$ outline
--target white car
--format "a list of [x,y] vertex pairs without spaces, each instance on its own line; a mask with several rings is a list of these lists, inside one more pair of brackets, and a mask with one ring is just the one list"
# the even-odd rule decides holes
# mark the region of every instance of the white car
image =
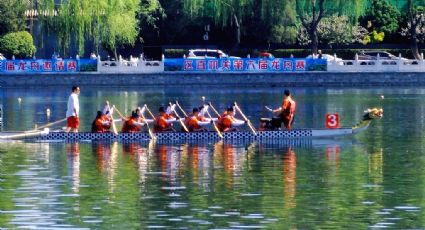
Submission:
[[241,57],[236,57],[227,55],[227,54],[220,50],[212,49],[190,49],[187,58],[239,58]]
[[[326,59],[328,62],[333,61],[342,61],[342,59],[337,57],[335,59],[335,56],[327,54],[322,54],[322,59]],[[305,58],[312,58],[317,59],[317,57],[312,57],[314,56],[310,55]]]

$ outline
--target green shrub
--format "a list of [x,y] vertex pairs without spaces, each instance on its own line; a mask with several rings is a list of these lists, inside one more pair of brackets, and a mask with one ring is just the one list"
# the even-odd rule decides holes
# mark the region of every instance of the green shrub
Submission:
[[35,52],[36,52],[36,48],[33,43],[33,39],[31,34],[25,31],[21,31],[19,32],[15,32],[9,33],[0,38],[0,52],[4,53],[6,56],[10,57],[13,55],[17,58],[25,58],[32,57]]

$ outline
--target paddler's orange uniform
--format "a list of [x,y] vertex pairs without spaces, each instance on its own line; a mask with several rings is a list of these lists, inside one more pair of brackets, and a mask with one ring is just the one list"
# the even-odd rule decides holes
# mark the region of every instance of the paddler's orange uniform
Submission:
[[95,119],[92,123],[92,132],[99,133],[109,132],[110,127],[111,125],[111,121],[108,116],[104,115],[103,116],[101,111],[98,111]]
[[290,95],[287,96],[286,95],[282,103],[282,110],[281,117],[285,127],[288,129],[291,129],[292,121],[293,123],[293,118],[295,114],[296,106],[296,102],[292,99]]
[[138,123],[139,119],[137,113],[133,113],[132,116],[125,120],[122,127],[122,132],[125,133],[129,133],[140,132],[141,130],[141,128],[139,124]]
[[173,116],[166,113],[163,107],[162,106],[159,110],[159,115],[156,117],[154,127],[154,131],[156,132],[173,131],[172,126],[172,124],[168,122],[168,120],[174,118]]
[[225,132],[232,131],[232,124],[234,120],[233,113],[233,108],[229,107],[230,108],[227,108],[226,112],[223,113],[218,120],[218,127],[221,132]]

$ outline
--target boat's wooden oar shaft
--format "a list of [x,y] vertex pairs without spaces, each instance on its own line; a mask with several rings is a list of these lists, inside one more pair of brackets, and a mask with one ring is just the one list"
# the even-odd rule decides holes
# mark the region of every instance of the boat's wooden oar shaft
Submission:
[[213,124],[214,128],[216,131],[219,137],[223,139],[223,135],[222,134],[216,125],[216,123],[212,120],[212,116],[210,114],[208,110],[206,112],[209,117],[211,120]]
[[65,121],[68,119],[66,118],[62,118],[64,119],[61,119],[57,121],[49,123],[45,125],[41,126],[35,129],[37,130],[49,127]]
[[220,116],[220,115],[213,105],[212,104],[210,101],[208,104],[210,107],[215,113],[219,118]]
[[152,112],[151,111],[146,104],[144,105],[146,109],[152,118],[152,119],[156,120],[156,118]]
[[[174,110],[174,113],[179,121],[181,125],[186,132],[189,132],[188,128],[186,126],[183,121],[182,121],[180,116],[178,115],[177,111]],[[169,105],[172,106],[172,104],[170,101]]]
[[115,111],[117,111],[117,112],[122,119],[125,119],[125,117],[120,111],[117,107],[115,107]]
[[184,111],[178,102],[177,100],[176,103],[177,107],[181,110],[185,117],[188,117],[187,113]]
[[256,131],[249,119],[246,117],[239,107],[235,101],[234,105],[235,107],[239,112],[243,118],[247,123],[249,127],[254,134],[256,134]]

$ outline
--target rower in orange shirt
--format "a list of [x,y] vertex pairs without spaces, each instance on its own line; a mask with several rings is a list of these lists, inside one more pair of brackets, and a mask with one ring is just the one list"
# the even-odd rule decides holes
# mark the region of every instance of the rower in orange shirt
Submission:
[[[210,122],[205,120],[205,118],[201,117],[199,117],[199,109],[197,108],[193,108],[193,112],[192,113],[189,117],[188,119],[187,126],[190,132],[207,131],[207,129],[201,126],[205,126],[210,124]],[[201,120],[203,119],[204,121]]]
[[91,127],[92,132],[96,133],[100,133],[109,132],[109,131],[111,124],[107,117],[100,111],[97,111],[97,115],[95,119],[92,123],[92,129]]
[[244,124],[246,122],[235,118],[234,110],[232,106],[229,106],[226,110],[220,117],[218,120],[218,127],[222,133],[223,132],[237,131],[236,127],[240,126]]
[[132,111],[132,115],[126,119],[123,119],[124,121],[122,128],[122,132],[125,133],[130,133],[139,132],[141,131],[141,127],[145,125],[145,123],[140,122],[140,121],[137,109],[136,111]]
[[176,117],[175,119],[171,114],[166,112],[163,106],[159,108],[159,113],[155,120],[154,127],[154,131],[157,132],[171,131],[175,131],[172,127],[172,123],[176,121]]
[[285,123],[284,124],[285,128],[290,129],[292,128],[292,126],[294,119],[296,108],[296,102],[292,99],[290,91],[286,88],[284,92],[285,95],[281,106],[277,109],[272,111],[274,113],[279,113],[280,122],[279,123],[279,127],[281,122]]

